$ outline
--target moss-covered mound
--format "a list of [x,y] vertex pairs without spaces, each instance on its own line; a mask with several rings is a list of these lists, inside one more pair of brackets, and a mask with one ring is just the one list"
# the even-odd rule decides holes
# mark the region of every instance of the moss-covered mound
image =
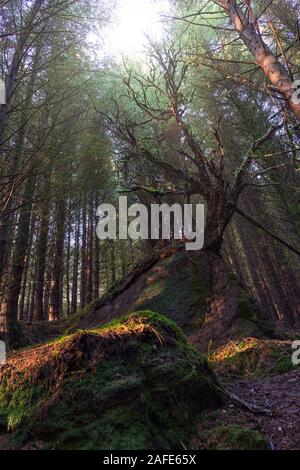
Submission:
[[89,305],[67,320],[66,325],[68,333],[79,328],[84,328],[96,327],[124,314],[147,309],[159,312],[177,323],[187,336],[199,330],[204,320],[205,314],[211,294],[211,288],[208,275],[204,267],[204,256],[190,257],[187,252],[179,252],[174,254],[159,258],[154,264],[152,258],[148,262],[149,269],[143,266],[144,271],[139,275],[134,271],[102,297]]
[[80,331],[57,341],[32,349],[23,351],[13,357],[0,370],[0,424],[10,431],[13,442],[19,447],[28,442],[38,442],[42,448],[65,449],[166,449],[178,448],[188,444],[196,428],[196,423],[203,409],[221,404],[220,388],[216,378],[205,359],[189,346],[183,334],[172,321],[147,310],[127,316],[100,329]]
[[270,448],[268,442],[265,437],[261,435],[258,431],[254,430],[238,425],[229,425],[225,426],[219,426],[209,431],[206,436],[206,448],[213,450],[269,450]]
[[[239,294],[236,298],[237,306],[236,319],[234,327],[235,333],[235,337],[239,338],[250,337],[261,338],[274,337],[276,325],[265,316],[263,311],[259,310],[253,298],[243,289],[239,288]],[[233,284],[237,285],[237,281],[231,280]]]
[[218,349],[209,356],[214,366],[221,375],[248,376],[256,376],[270,374],[280,374],[288,372],[297,366],[293,365],[291,358],[292,349],[291,348],[291,341],[270,340],[254,338],[246,338],[236,341],[231,341],[226,345]]
[[188,335],[199,329],[204,321],[204,317],[211,294],[211,289],[204,268],[204,262],[203,258],[199,256],[192,259],[185,253],[178,253],[171,257],[163,259],[160,264],[153,268],[148,275],[143,289],[139,297],[136,302],[136,307],[149,309],[160,312],[176,322],[183,330]]

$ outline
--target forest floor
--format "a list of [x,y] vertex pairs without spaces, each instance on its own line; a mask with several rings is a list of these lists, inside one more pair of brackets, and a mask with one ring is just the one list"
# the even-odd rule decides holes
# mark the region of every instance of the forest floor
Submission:
[[[240,401],[249,403],[252,407],[268,409],[270,413],[260,413],[244,409],[237,402],[227,399],[221,408],[203,412],[198,429],[198,435],[193,442],[196,448],[223,448],[228,442],[218,440],[220,428],[232,428],[257,431],[267,440],[270,449],[300,449],[300,366],[288,373],[286,367],[290,367],[291,340],[277,340],[265,338],[239,337],[236,341],[230,337],[226,339],[225,345],[213,352],[200,348],[194,333],[200,327],[194,320],[204,315],[206,308],[206,300],[211,294],[206,284],[201,257],[196,263],[191,263],[189,257],[178,256],[172,257],[172,251],[164,255],[157,254],[126,277],[124,281],[86,311],[82,311],[68,322],[63,320],[46,324],[42,322],[31,325],[22,325],[29,345],[35,346],[79,329],[89,329],[98,327],[125,313],[147,308],[162,313],[181,327],[193,346],[208,355],[213,367],[222,379],[229,394],[237,396]],[[9,449],[8,436],[0,431],[0,450]],[[231,448],[239,448],[237,442],[232,444]],[[205,305],[203,312],[199,310],[199,305]],[[247,448],[249,441],[245,440],[243,444]],[[28,445],[22,449],[29,449]]]
[[9,446],[8,440],[6,435],[2,434],[0,434],[0,450],[9,450],[10,447]]
[[[300,449],[300,368],[285,374],[276,376],[251,379],[240,379],[233,382],[227,386],[227,390],[248,403],[257,407],[264,408],[270,410],[270,414],[260,414],[256,412],[244,410],[231,401],[229,399],[219,411],[208,411],[204,413],[203,418],[199,426],[199,438],[195,444],[201,448],[206,447],[206,442],[205,433],[221,426],[237,425],[249,429],[258,431],[267,439],[272,450],[295,450]],[[0,433],[0,450],[9,450],[9,443],[6,435]]]
[[[227,390],[252,405],[270,410],[270,414],[261,414],[251,411],[246,411],[242,409],[230,400],[217,413],[207,412],[204,418],[205,427],[209,429],[220,426],[237,425],[258,431],[267,438],[271,449],[276,450],[295,450],[300,449],[300,369],[295,370],[284,374],[271,377],[263,377],[251,379],[247,378],[236,380],[227,386]],[[200,447],[205,446],[205,430],[201,424],[199,427]]]

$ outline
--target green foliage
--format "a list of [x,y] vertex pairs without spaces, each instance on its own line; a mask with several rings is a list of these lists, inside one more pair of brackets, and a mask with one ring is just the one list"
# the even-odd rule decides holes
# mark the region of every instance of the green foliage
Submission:
[[284,355],[279,358],[272,370],[272,372],[276,373],[277,374],[283,374],[295,369],[298,366],[294,364],[293,363],[290,356],[288,356]]

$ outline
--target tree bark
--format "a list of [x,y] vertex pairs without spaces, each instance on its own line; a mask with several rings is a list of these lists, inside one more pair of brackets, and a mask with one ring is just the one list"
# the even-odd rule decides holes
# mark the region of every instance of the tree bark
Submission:
[[31,7],[31,8],[27,17],[22,31],[18,38],[15,51],[13,55],[12,61],[6,79],[5,87],[6,91],[6,105],[0,105],[0,143],[1,145],[6,124],[9,114],[9,110],[11,103],[16,87],[17,80],[21,64],[25,54],[27,50],[27,40],[29,36],[32,31],[32,26],[36,17],[44,3],[39,0],[35,0]]
[[264,42],[258,29],[257,25],[249,20],[238,5],[235,0],[218,0],[218,4],[226,11],[231,21],[242,40],[255,59],[257,64],[268,78],[272,84],[285,98],[289,108],[294,114],[299,121],[300,119],[300,103],[297,103],[293,96],[295,91],[295,87],[292,79],[287,69],[279,61],[268,46]]
[[9,250],[10,226],[12,219],[13,200],[13,195],[18,184],[17,183],[19,169],[23,154],[24,144],[26,133],[26,125],[28,109],[31,107],[33,92],[37,74],[36,69],[39,59],[39,51],[36,51],[33,64],[31,76],[26,93],[18,131],[17,130],[16,144],[13,152],[12,159],[9,163],[8,174],[9,181],[3,198],[2,205],[5,207],[1,215],[0,238],[0,282],[2,275],[6,260],[5,259],[5,255]]
[[59,199],[56,203],[56,230],[54,252],[53,267],[50,291],[49,316],[49,321],[56,320],[60,318],[61,305],[61,285],[63,269],[63,257],[64,245],[65,223],[65,203],[63,199]]
[[41,216],[41,220],[37,242],[36,255],[37,269],[37,273],[35,295],[35,301],[34,320],[43,320],[46,316],[44,310],[44,281],[46,265],[47,249],[48,242],[49,220],[49,202],[47,198],[42,202]]
[[87,246],[87,287],[86,292],[87,290],[87,294],[86,302],[89,303],[93,300],[93,265],[94,247],[94,243],[93,210],[93,200],[92,195],[90,198],[88,216],[88,223]]
[[86,201],[84,198],[82,213],[82,235],[81,258],[81,269],[80,292],[80,307],[81,309],[85,307],[87,298],[86,291],[87,279],[86,274],[87,276],[87,265],[86,267],[87,261],[87,222],[86,205]]
[[[96,299],[99,297],[100,279],[100,242],[99,238],[95,235],[95,239],[94,250],[95,251],[94,258],[94,274],[93,278],[94,284],[94,299]],[[96,192],[95,201],[95,207],[97,208],[99,204],[99,199],[97,194]]]
[[7,339],[12,346],[18,341],[18,302],[21,286],[22,278],[24,267],[24,262],[28,245],[29,232],[32,207],[32,201],[35,189],[36,177],[36,172],[32,172],[27,180],[23,196],[23,205],[19,220],[19,224],[15,246],[15,250],[11,270],[9,277],[9,282],[7,291],[5,295],[5,300],[2,305],[2,314],[6,319],[7,328],[3,334],[6,341]]
[[72,287],[71,300],[71,314],[73,314],[77,311],[78,283],[78,274],[79,256],[79,252],[80,230],[80,210],[78,210],[77,213],[77,223],[75,231],[75,241],[73,261]]

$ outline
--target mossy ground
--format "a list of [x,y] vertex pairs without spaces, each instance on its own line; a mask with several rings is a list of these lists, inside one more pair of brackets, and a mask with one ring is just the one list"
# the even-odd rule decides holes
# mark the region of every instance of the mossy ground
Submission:
[[194,332],[201,327],[211,293],[211,289],[204,273],[202,257],[194,257],[193,264],[185,253],[178,253],[170,258],[164,259],[151,273],[147,280],[147,284],[136,304],[138,308],[145,309],[149,309],[160,312],[180,325],[184,332],[188,335]]
[[198,435],[193,441],[193,447],[197,449],[218,450],[266,450],[270,448],[268,439],[262,434],[255,422],[251,423],[246,415],[244,415],[242,410],[237,408],[231,408],[227,406],[214,410],[208,410],[202,415],[198,424]]
[[[219,417],[213,424],[202,422],[202,417],[207,415],[204,409],[218,407],[222,400],[219,383],[206,360],[187,344],[185,334],[189,335],[200,329],[212,294],[201,257],[190,259],[185,252],[161,260],[144,273],[137,298],[131,303],[133,310],[148,309],[160,311],[164,316],[148,311],[139,311],[122,318],[116,318],[108,324],[91,329],[92,326],[101,324],[101,316],[93,316],[99,306],[111,301],[118,290],[112,289],[104,298],[92,303],[72,317],[49,325],[46,330],[39,324],[29,331],[30,342],[53,340],[37,347],[24,349],[11,358],[6,366],[0,369],[0,432],[9,430],[12,444],[17,448],[32,446],[39,448],[62,449],[175,449],[191,446],[200,447],[193,444],[197,426],[203,438],[200,448],[233,449],[265,449],[266,442],[262,436],[235,417],[228,423],[220,418],[220,410],[214,411]],[[293,367],[291,360],[291,342],[265,339],[274,335],[274,325],[263,317],[241,286],[236,290],[237,312],[231,335],[232,340],[225,339],[227,344],[208,354],[211,363],[226,382],[238,377],[272,376],[290,371]],[[104,318],[114,318],[117,314],[112,301],[112,315]],[[76,331],[78,326],[90,329]],[[233,277],[230,282],[237,284],[237,280]],[[58,338],[64,330],[66,334]]]
[[206,449],[211,450],[269,450],[270,448],[268,442],[265,437],[261,435],[258,431],[247,428],[240,425],[221,425],[223,426],[218,426],[208,431],[205,437],[206,441]]
[[237,319],[235,327],[236,327],[236,336],[241,338],[246,337],[253,337],[260,338],[273,337],[275,330],[275,324],[271,321],[264,317],[262,311],[258,310],[253,299],[248,295],[246,291],[242,290],[240,297],[237,298]]
[[231,341],[226,345],[217,350],[210,355],[210,359],[213,365],[222,376],[258,376],[282,374],[291,371],[297,366],[293,365],[291,358],[292,352],[291,345],[291,341],[270,340],[255,338],[245,338],[237,341]]
[[[203,256],[190,256],[185,252],[178,252],[169,256],[159,259],[137,278],[142,281],[136,285],[134,281],[128,284],[134,273],[126,279],[121,281],[110,289],[104,296],[88,305],[74,315],[65,320],[65,332],[70,333],[81,327],[99,326],[104,319],[113,318],[125,312],[148,309],[159,312],[177,323],[187,336],[197,334],[203,325],[207,311],[213,298],[211,281],[207,268],[207,258]],[[233,275],[229,282],[228,288],[235,287],[237,306],[236,318],[230,335],[235,338],[252,337],[263,338],[270,337],[275,329],[274,325],[265,319],[253,301]],[[130,291],[128,296],[120,294],[121,290]]]
[[218,406],[222,400],[218,381],[205,359],[189,346],[181,330],[171,321],[162,316],[149,311],[142,311],[125,317],[99,329],[81,331],[40,347],[24,351],[12,358],[0,371],[0,426],[9,429],[14,446],[19,447],[29,441],[40,441],[43,448],[61,449],[172,449],[187,445],[196,429],[196,424],[203,409]]

